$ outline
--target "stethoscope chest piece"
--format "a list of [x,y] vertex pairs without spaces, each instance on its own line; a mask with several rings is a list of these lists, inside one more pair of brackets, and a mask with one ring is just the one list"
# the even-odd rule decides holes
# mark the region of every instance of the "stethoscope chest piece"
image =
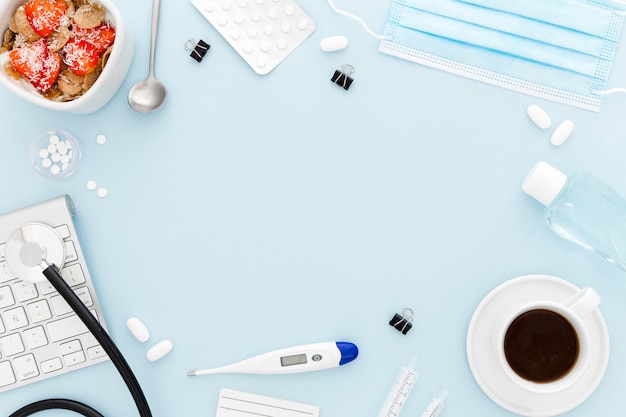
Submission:
[[63,266],[65,259],[65,245],[61,237],[52,227],[39,223],[29,223],[16,230],[10,237],[6,243],[5,251],[8,269],[17,277],[24,280],[32,282],[42,282],[46,281],[46,277],[42,274],[42,270],[52,264],[56,265],[59,269]]

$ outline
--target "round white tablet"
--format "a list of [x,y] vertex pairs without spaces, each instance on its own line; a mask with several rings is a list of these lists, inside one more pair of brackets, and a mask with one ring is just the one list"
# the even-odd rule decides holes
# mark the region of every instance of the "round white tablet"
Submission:
[[132,317],[127,320],[127,326],[132,335],[140,342],[146,342],[150,336],[150,332],[144,324],[138,317]]
[[108,194],[108,190],[106,189],[107,188],[101,187],[97,190],[97,194],[98,196],[103,198],[107,196]]
[[96,182],[92,180],[88,180],[86,184],[87,189],[91,191],[95,190],[97,186]]
[[101,145],[106,143],[107,139],[105,135],[101,134],[98,134],[96,138],[96,142]]
[[147,352],[146,356],[149,361],[156,361],[160,359],[169,353],[173,349],[173,344],[171,340],[166,339],[151,347]]

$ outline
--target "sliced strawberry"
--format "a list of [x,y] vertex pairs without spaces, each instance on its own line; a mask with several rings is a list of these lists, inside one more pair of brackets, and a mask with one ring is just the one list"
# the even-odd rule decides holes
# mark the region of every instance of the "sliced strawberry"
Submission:
[[113,27],[105,23],[104,23],[96,27],[88,29],[78,27],[77,25],[73,25],[72,34],[76,39],[84,40],[95,46],[99,55],[101,54],[114,43],[116,33]]
[[61,64],[61,58],[59,54],[50,52],[45,39],[40,40],[17,49],[13,49],[9,54],[10,61],[13,67],[39,91],[43,93],[49,90],[54,84],[60,72]]
[[67,6],[64,0],[29,0],[25,6],[25,12],[28,20],[31,26],[36,33],[45,38],[51,34],[60,26],[67,11]]
[[40,91],[44,93],[52,88],[56,82],[61,70],[61,65],[62,61],[61,56],[57,53],[50,52],[48,56],[44,62],[44,69],[41,74],[41,78],[39,82],[35,87]]
[[84,76],[93,70],[98,65],[99,54],[94,45],[82,39],[71,38],[63,48],[64,56],[64,61],[68,66],[72,72],[80,76]]

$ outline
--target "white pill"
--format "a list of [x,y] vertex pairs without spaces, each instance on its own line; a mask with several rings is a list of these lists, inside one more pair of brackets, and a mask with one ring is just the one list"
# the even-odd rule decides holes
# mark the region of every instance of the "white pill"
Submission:
[[50,136],[49,139],[50,144],[58,144],[60,140],[59,136],[54,134]]
[[149,331],[142,321],[136,317],[132,317],[127,320],[127,326],[132,335],[140,342],[145,342],[149,339],[150,335]]
[[328,52],[332,52],[342,50],[348,46],[348,40],[346,36],[335,36],[324,38],[320,43],[320,47],[323,51]]
[[47,149],[41,149],[40,148],[39,153],[40,158],[47,158],[49,155],[49,153]]
[[107,137],[105,135],[101,134],[100,134],[96,136],[96,142],[101,145],[105,144],[107,140]]
[[108,190],[106,189],[107,188],[101,187],[97,190],[97,194],[98,196],[103,198],[107,196],[108,194]]
[[551,136],[551,143],[555,146],[559,146],[563,144],[569,137],[573,131],[574,125],[572,121],[566,120],[561,123],[555,130]]
[[538,127],[542,129],[548,129],[551,125],[551,119],[544,110],[540,107],[535,104],[527,107],[527,115]]
[[50,167],[50,172],[54,175],[56,175],[60,173],[61,172],[61,168],[60,166],[55,164]]
[[87,189],[91,191],[95,190],[97,186],[96,182],[92,180],[88,180],[86,184]]
[[45,159],[42,159],[41,164],[44,168],[50,168],[52,165],[52,163],[51,159],[47,158],[43,158]]
[[173,349],[173,344],[171,340],[166,339],[151,347],[147,352],[146,356],[149,361],[156,361],[160,359],[169,353]]

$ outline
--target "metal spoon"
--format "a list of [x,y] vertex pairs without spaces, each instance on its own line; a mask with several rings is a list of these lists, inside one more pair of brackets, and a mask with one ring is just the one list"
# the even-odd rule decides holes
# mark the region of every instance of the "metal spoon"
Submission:
[[149,69],[149,74],[146,80],[140,82],[134,85],[131,89],[128,96],[128,101],[131,107],[135,110],[142,113],[146,113],[154,111],[161,107],[165,100],[167,93],[165,87],[154,77],[154,66],[157,34],[160,0],[153,0],[151,43]]

